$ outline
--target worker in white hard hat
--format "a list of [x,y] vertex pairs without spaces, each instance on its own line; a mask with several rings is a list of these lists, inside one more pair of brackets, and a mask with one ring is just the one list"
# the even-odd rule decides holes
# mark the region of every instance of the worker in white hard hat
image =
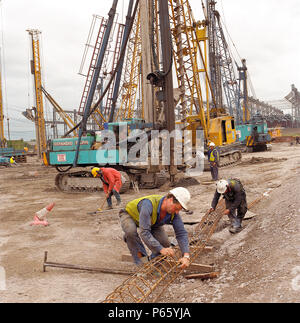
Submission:
[[213,181],[217,181],[219,177],[218,173],[219,163],[220,161],[219,152],[216,146],[213,142],[210,142],[209,144],[208,157],[212,179]]
[[[188,204],[191,198],[190,192],[186,189],[182,187],[178,187],[171,190],[166,196],[156,195],[152,195],[139,198],[128,203],[125,208],[121,210],[119,215],[121,226],[124,232],[124,239],[136,265],[140,265],[153,258],[159,255],[174,257],[175,255],[174,249],[171,248],[171,244],[163,227],[166,224],[172,224],[182,255],[179,260],[182,269],[187,268],[190,264],[189,246],[188,235],[178,211],[183,209],[188,211]],[[152,253],[150,257],[148,257],[143,241]],[[139,235],[136,229],[139,228]]]
[[238,233],[242,228],[241,224],[244,217],[247,211],[247,206],[246,193],[240,180],[238,179],[230,179],[226,180],[222,179],[216,183],[216,190],[212,202],[210,212],[213,212],[216,208],[221,194],[225,200],[226,208],[224,214],[228,216],[231,224],[229,230],[232,233]]

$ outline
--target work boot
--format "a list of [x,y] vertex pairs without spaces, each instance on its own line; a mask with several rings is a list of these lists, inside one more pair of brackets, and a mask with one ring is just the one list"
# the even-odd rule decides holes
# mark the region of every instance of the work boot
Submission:
[[229,229],[230,232],[234,234],[240,232],[242,230],[242,226],[241,225],[242,219],[237,217],[233,217],[233,219],[231,227]]

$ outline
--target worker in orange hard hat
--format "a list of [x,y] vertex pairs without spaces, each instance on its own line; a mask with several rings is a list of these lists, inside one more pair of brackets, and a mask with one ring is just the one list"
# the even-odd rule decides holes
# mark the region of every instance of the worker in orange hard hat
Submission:
[[94,178],[95,177],[100,178],[103,184],[103,189],[106,195],[108,207],[110,210],[112,207],[112,195],[114,195],[117,201],[117,205],[121,205],[121,200],[120,195],[119,193],[122,186],[122,181],[120,172],[113,168],[102,168],[94,167],[91,172]]

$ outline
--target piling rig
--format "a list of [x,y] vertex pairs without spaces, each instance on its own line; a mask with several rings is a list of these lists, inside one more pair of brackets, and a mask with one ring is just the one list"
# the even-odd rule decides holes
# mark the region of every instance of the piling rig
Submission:
[[[138,135],[133,134],[135,130],[144,130],[147,136],[145,144],[152,140],[151,130],[167,130],[170,134],[175,128],[175,121],[172,72],[172,44],[167,1],[160,1],[155,3],[156,9],[155,13],[157,20],[156,31],[161,35],[153,35],[157,46],[155,55],[162,58],[161,63],[156,63],[157,70],[153,69],[153,60],[150,54],[149,21],[148,0],[137,0],[133,9],[133,0],[129,2],[128,11],[119,58],[111,74],[111,78],[97,102],[92,103],[104,57],[107,49],[107,41],[114,18],[117,4],[115,0],[110,11],[100,50],[95,61],[94,71],[90,84],[81,122],[77,126],[79,135],[75,138],[63,138],[52,141],[48,151],[49,164],[56,167],[59,172],[56,178],[56,185],[62,190],[94,190],[98,188],[98,181],[91,178],[90,170],[84,170],[72,171],[76,167],[87,167],[100,165],[113,167],[124,173],[125,187],[129,187],[131,183],[138,183],[139,187],[146,188],[155,188],[161,186],[169,177],[172,183],[178,170],[174,163],[174,138],[170,138],[170,165],[151,165],[148,154],[142,165],[122,157],[120,150],[121,146],[126,143],[126,154],[133,147],[132,141],[138,142]],[[128,50],[126,64],[131,64],[132,69],[127,84],[122,83],[122,104],[119,109],[116,105],[118,97],[124,59],[125,51]],[[108,115],[101,114],[98,107],[109,90],[112,83],[114,83],[114,87],[111,107]],[[142,83],[142,93],[143,97],[141,118],[133,118],[139,107],[135,107],[136,82]],[[86,129],[87,120],[96,113],[100,113],[102,124],[98,131]],[[102,135],[107,129],[116,135],[116,147],[104,146]],[[160,101],[153,97],[153,93],[160,93]],[[121,135],[125,133],[125,140],[121,141]],[[159,76],[159,83],[152,79]],[[75,129],[71,129],[66,136]],[[138,77],[134,76],[141,71]],[[157,114],[158,105],[160,110]]]
[[[137,183],[142,188],[157,188],[169,178],[173,183],[177,172],[193,165],[175,161],[175,151],[183,148],[185,138],[181,138],[180,148],[176,147],[179,141],[171,136],[167,149],[170,154],[169,166],[162,165],[161,158],[158,164],[152,165],[148,155],[142,166],[120,157],[120,147],[123,143],[118,140],[123,128],[127,137],[127,153],[131,146],[130,135],[137,141],[137,136],[132,136],[134,130],[138,129],[146,131],[150,143],[153,138],[148,135],[152,130],[166,131],[170,134],[176,130],[192,132],[192,161],[196,161],[197,144],[196,135],[198,130],[203,131],[205,147],[212,141],[219,147],[220,157],[220,166],[233,164],[241,160],[241,145],[237,141],[234,118],[226,113],[216,102],[213,85],[210,80],[207,54],[209,34],[207,29],[208,21],[196,22],[193,16],[192,10],[187,0],[171,0],[167,1],[149,0],[136,0],[133,12],[133,0],[129,2],[128,11],[118,61],[110,74],[111,78],[97,101],[93,101],[96,88],[99,84],[99,75],[107,49],[107,42],[113,22],[117,4],[115,0],[106,23],[106,27],[101,37],[101,46],[97,43],[98,49],[93,57],[92,73],[89,74],[89,88],[84,90],[84,105],[81,122],[76,127],[79,133],[78,138],[64,138],[53,140],[48,150],[49,164],[56,167],[59,172],[56,179],[57,186],[62,190],[95,190],[99,183],[91,178],[90,170],[75,171],[76,167],[92,167],[100,165],[113,167],[127,174],[127,179],[132,183]],[[111,130],[117,135],[116,148],[110,148],[97,140],[103,130]],[[110,91],[113,95],[108,110],[99,108]],[[97,119],[98,129],[87,129],[87,120],[92,117]],[[179,109],[179,118],[175,120],[175,109]],[[176,78],[171,76],[175,70]],[[177,78],[177,84],[173,83]],[[111,87],[114,83],[113,92]]]

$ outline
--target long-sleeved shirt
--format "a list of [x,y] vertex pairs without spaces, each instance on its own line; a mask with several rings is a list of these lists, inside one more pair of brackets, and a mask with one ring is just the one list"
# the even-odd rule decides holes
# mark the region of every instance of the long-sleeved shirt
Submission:
[[[229,180],[228,190],[223,194],[224,198],[227,202],[230,202],[226,205],[230,204],[229,209],[232,212],[236,209],[238,208],[242,201],[245,197],[245,192],[242,186],[238,181],[234,180]],[[215,209],[218,203],[219,199],[222,194],[218,193],[216,189],[211,206],[214,210]]]
[[101,168],[103,176],[103,178],[106,183],[103,182],[103,187],[104,191],[106,194],[112,191],[112,189],[114,189],[118,192],[119,192],[122,186],[121,173],[116,170],[113,168]]
[[151,230],[155,230],[156,227],[162,226],[166,224],[172,224],[176,237],[179,246],[182,254],[189,253],[189,246],[188,235],[181,218],[178,212],[174,217],[172,221],[172,215],[168,213],[166,215],[161,221],[160,214],[161,206],[165,197],[161,199],[157,212],[158,216],[155,224],[151,226],[151,219],[153,208],[151,201],[147,199],[142,200],[138,205],[139,217],[139,221],[140,235],[142,239],[149,249],[153,252],[158,253],[164,248],[156,238],[152,235]]

